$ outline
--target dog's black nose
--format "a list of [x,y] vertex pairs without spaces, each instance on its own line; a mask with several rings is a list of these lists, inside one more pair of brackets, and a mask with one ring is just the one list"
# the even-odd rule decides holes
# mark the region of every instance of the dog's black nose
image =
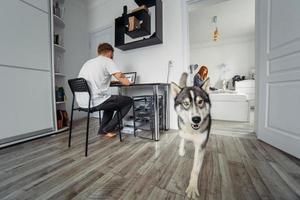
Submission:
[[200,123],[201,119],[201,117],[197,116],[193,117],[192,116],[192,121],[197,124]]

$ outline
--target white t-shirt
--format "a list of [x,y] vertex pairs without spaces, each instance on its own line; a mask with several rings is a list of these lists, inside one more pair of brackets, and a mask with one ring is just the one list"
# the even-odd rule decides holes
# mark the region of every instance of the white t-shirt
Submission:
[[[110,88],[109,88],[111,80],[112,74],[120,72],[113,60],[101,55],[93,59],[87,61],[83,66],[79,73],[78,78],[84,78],[87,82],[90,88],[91,92],[91,107],[98,106],[106,100],[111,96]],[[79,93],[75,93],[77,103],[78,103],[79,107],[88,108],[89,94],[81,92]]]

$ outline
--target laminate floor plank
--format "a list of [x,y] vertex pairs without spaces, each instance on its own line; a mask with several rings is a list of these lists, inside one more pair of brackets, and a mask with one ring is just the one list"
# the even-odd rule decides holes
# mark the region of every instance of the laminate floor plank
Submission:
[[[11,200],[67,200],[71,199],[80,200],[100,199],[107,200],[153,200],[179,200],[188,199],[185,192],[188,185],[194,157],[194,144],[186,141],[184,157],[180,157],[178,153],[179,144],[181,140],[176,131],[172,130],[162,134],[159,142],[124,134],[124,141],[120,142],[118,137],[109,139],[97,134],[99,128],[98,119],[92,119],[90,125],[89,154],[87,158],[84,156],[86,119],[75,123],[72,135],[72,146],[68,149],[68,132],[42,138],[6,148],[0,150],[0,199]],[[252,131],[253,124],[213,121],[210,138],[206,148],[202,167],[199,177],[198,188],[201,195],[195,199],[206,200],[235,200],[246,199],[253,200],[257,199],[268,200],[274,199],[287,200],[300,199],[300,160],[289,155],[257,139]]]
[[[36,199],[47,199],[51,197],[56,193],[72,184],[77,179],[82,179],[86,176],[92,171],[95,171],[97,168],[101,173],[101,167],[105,162],[105,161],[109,159],[110,154],[109,154],[106,148],[97,150],[87,158],[82,157],[82,159],[77,160],[72,166],[64,170],[60,170],[60,172],[52,176],[52,177],[30,189],[33,193],[29,196],[37,195]],[[120,142],[115,142],[114,145],[110,146],[110,150],[117,150],[111,155],[113,156],[118,152],[126,149],[128,146],[123,145],[123,148],[119,149]]]
[[229,161],[229,168],[231,176],[231,179],[234,180],[233,183],[232,187],[234,188],[234,194],[237,200],[238,199],[252,200],[256,200],[260,199],[260,198],[255,189],[248,174],[245,169],[244,165],[241,163],[240,163]]
[[251,162],[251,159],[243,159],[243,163],[248,174],[254,187],[256,191],[259,195],[262,200],[270,200],[274,199],[274,198],[263,180],[259,174],[253,162]]
[[271,166],[269,163],[260,161],[254,161],[257,169],[259,173],[275,200],[281,200],[285,199],[290,200],[299,200],[300,197],[295,193],[293,191],[286,183],[277,173]]
[[222,200],[235,200],[234,192],[233,183],[235,180],[232,180],[230,174],[228,163],[226,157],[225,158],[224,154],[218,153],[219,166],[221,179],[221,192],[220,190]]

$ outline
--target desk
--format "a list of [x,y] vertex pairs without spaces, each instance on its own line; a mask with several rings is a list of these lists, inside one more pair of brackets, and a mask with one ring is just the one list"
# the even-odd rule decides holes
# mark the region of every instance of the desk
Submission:
[[111,87],[117,87],[119,95],[122,95],[122,88],[133,89],[139,87],[151,88],[152,90],[153,97],[154,101],[154,137],[155,141],[159,141],[160,136],[159,119],[159,99],[158,97],[159,89],[163,89],[164,103],[164,115],[165,124],[163,127],[164,130],[168,130],[169,128],[169,85],[171,84],[163,83],[141,83],[139,84],[135,84],[127,86],[123,85],[111,85]]

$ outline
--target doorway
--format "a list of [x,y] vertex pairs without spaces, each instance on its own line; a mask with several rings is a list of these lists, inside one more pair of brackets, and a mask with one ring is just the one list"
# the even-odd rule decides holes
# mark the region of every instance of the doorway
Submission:
[[[209,1],[191,1],[188,5],[189,43],[190,61],[191,65],[189,70],[192,77],[199,76],[198,72],[201,66],[206,66],[208,70],[208,74],[210,85],[210,97],[212,104],[211,114],[214,121],[213,125],[213,129],[220,133],[234,135],[234,134],[253,135],[254,131],[255,89],[255,0],[227,0]],[[193,84],[193,79],[190,83]]]

